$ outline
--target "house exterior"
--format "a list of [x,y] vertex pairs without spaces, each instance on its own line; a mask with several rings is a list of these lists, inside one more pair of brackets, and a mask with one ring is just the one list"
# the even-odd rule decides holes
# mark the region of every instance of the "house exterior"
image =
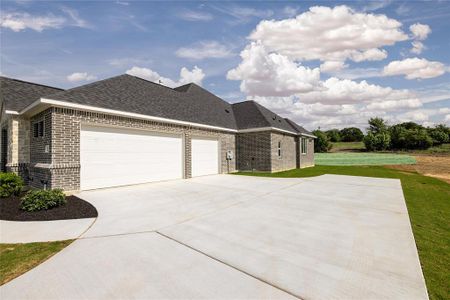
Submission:
[[19,173],[30,186],[41,188],[60,188],[71,191],[115,186],[239,171],[266,171],[271,172],[314,166],[314,136],[299,125],[274,113],[252,100],[231,104],[192,83],[172,89],[131,75],[121,75],[71,89],[64,90],[8,78],[0,76],[1,118],[1,170]]

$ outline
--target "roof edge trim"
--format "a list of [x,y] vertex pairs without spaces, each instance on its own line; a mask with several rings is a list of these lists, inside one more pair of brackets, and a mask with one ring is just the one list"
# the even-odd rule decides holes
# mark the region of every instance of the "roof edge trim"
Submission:
[[187,126],[192,126],[196,127],[222,131],[237,132],[237,130],[228,128],[209,125],[184,121],[165,118],[151,116],[135,113],[126,112],[117,110],[101,108],[93,106],[79,104],[63,101],[45,98],[41,98],[28,106],[19,113],[22,114],[27,112],[41,104],[46,104],[52,106],[67,108],[77,109],[102,113],[133,118],[155,121]]
[[19,115],[19,112],[10,110],[5,110],[5,114],[15,115]]
[[237,131],[240,133],[258,132],[263,131],[275,131],[292,134],[293,135],[298,135],[298,133],[296,132],[286,130],[274,127],[257,127],[259,128],[255,128],[243,129]]

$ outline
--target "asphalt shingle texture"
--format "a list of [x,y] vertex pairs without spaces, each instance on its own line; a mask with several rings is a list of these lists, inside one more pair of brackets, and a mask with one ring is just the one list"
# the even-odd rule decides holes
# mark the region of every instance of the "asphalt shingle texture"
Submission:
[[18,112],[40,98],[47,95],[62,91],[62,89],[47,86],[4,77],[0,76],[0,99],[4,104],[5,110],[17,111]]

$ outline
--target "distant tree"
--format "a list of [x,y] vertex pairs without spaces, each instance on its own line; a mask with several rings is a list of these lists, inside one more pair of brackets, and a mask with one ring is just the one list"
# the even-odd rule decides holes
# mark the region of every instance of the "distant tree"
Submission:
[[327,152],[332,148],[332,144],[331,144],[329,139],[327,135],[323,132],[319,130],[312,131],[314,132],[312,133],[317,137],[314,142],[314,151],[318,153],[322,153]]
[[[390,149],[403,149],[407,150],[422,149],[426,149],[433,145],[433,138],[430,136],[429,131],[422,126],[413,122],[404,122],[406,123],[397,124],[389,128],[389,133],[391,137],[391,142]],[[443,138],[445,141],[445,132],[443,135],[444,137],[436,131],[436,138]]]
[[338,129],[332,129],[325,132],[331,142],[337,142],[341,141],[340,132]]
[[368,131],[372,133],[372,134],[376,134],[384,132],[386,132],[388,128],[388,126],[385,120],[381,118],[377,117],[373,118],[368,119],[369,127]]
[[433,144],[435,145],[439,145],[444,143],[448,143],[450,140],[450,127],[447,126],[443,124],[438,124],[440,125],[437,125],[433,128],[427,128],[427,131],[430,136],[433,140]]
[[341,141],[346,142],[358,142],[363,140],[364,136],[363,132],[358,128],[354,127],[348,127],[350,128],[345,128],[341,130],[340,129],[340,133]]

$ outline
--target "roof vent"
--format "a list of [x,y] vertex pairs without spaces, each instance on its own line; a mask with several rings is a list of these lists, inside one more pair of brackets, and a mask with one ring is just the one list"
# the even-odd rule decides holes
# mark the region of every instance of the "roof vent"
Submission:
[[277,120],[281,123],[281,119]]
[[226,114],[227,113],[229,113],[231,112],[227,109],[225,109]]
[[276,120],[276,116],[275,116],[271,119]]

